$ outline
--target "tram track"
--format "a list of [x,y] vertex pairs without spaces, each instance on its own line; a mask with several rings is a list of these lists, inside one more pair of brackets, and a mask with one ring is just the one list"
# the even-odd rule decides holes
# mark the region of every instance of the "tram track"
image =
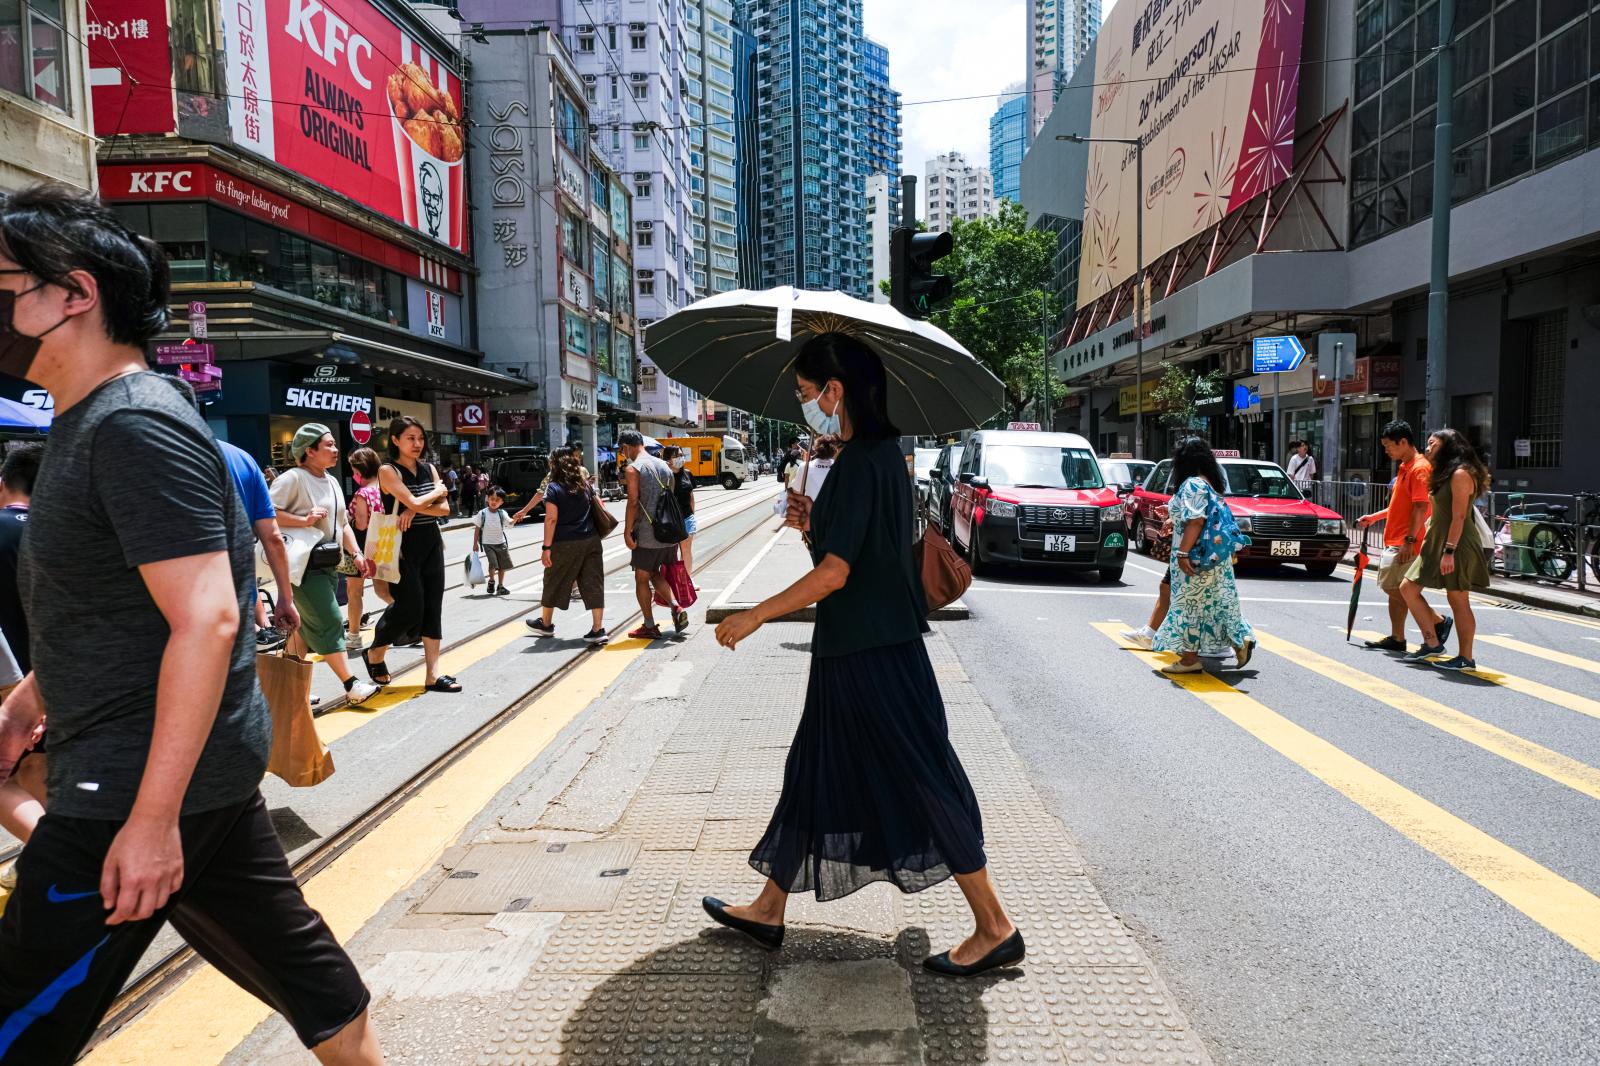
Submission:
[[[524,712],[581,665],[597,647],[578,647],[531,685],[507,701],[503,707],[353,819],[320,839],[290,865],[301,885],[333,863],[388,818],[403,808],[416,794]],[[171,951],[136,976],[120,993],[83,1052],[87,1054],[172,990],[203,960],[186,944]],[[766,495],[719,511],[696,533],[697,538],[712,529],[740,517],[771,500]],[[441,649],[442,653],[464,645],[540,609],[538,603],[510,613]],[[743,542],[753,529],[737,535],[696,561],[696,573],[706,570]],[[624,631],[643,615],[636,607],[615,625],[618,631]],[[626,554],[605,570],[608,578],[628,569]],[[395,681],[425,666],[420,661],[395,671]],[[324,714],[343,705],[341,701],[319,710]]]

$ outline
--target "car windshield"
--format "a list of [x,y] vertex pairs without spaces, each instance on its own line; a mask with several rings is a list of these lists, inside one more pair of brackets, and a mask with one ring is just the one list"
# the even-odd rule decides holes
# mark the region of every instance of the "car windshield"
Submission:
[[914,468],[916,476],[926,478],[937,462],[939,455],[939,449],[929,449],[917,448],[914,454]]
[[1103,473],[1110,482],[1124,484],[1141,484],[1155,464],[1151,463],[1140,463],[1123,460],[1102,460],[1101,465]]
[[1103,487],[1099,467],[1092,452],[1086,449],[1062,447],[1011,445],[988,445],[984,449],[984,475],[991,484],[1022,488],[1086,489]]
[[744,453],[741,449],[727,446],[724,451],[726,461],[730,463],[743,463],[745,459]]
[[1221,466],[1230,496],[1290,500],[1300,500],[1304,497],[1284,471],[1275,466],[1261,466],[1250,464],[1222,462]]

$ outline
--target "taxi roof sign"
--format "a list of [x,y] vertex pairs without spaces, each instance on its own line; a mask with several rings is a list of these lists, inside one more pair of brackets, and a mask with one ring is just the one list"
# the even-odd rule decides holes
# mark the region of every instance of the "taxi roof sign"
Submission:
[[1213,455],[1217,458],[1241,458],[1241,452],[1236,449],[1213,449]]
[[1007,431],[1041,431],[1042,427],[1040,423],[1034,422],[1026,422],[1015,421],[1007,423]]

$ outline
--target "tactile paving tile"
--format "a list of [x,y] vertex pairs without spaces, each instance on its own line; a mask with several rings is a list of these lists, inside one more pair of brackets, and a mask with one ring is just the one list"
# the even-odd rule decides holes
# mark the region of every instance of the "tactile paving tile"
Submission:
[[749,1066],[754,1046],[754,1032],[726,1031],[695,1031],[624,1035],[620,1057],[616,1066]]
[[700,835],[697,850],[705,852],[739,852],[747,855],[768,827],[769,819],[763,817],[706,822]]
[[723,752],[689,752],[660,755],[639,789],[640,794],[681,794],[710,793],[716,787],[724,757]]
[[760,819],[769,821],[775,809],[780,793],[768,790],[748,791],[719,790],[712,793],[706,817],[708,822],[753,819]]
[[662,934],[659,921],[644,919],[631,920],[615,915],[585,913],[566,916],[551,936],[535,963],[536,970],[554,973],[620,974],[635,967],[655,950]]
[[662,793],[646,794],[640,793],[630,803],[615,832],[616,836],[640,840],[647,851],[689,851],[696,847],[710,802],[710,793]]
[[684,890],[693,890],[698,884],[762,884],[767,878],[748,864],[748,853],[698,851],[693,855],[683,881]]
[[1020,1027],[957,1025],[931,1027],[924,1024],[921,1032],[924,1063],[928,1066],[973,1066],[983,1064],[1061,1064],[1069,1061],[1057,1035],[1049,1026]]
[[898,916],[893,897],[898,891],[888,884],[872,884],[844,898],[823,902],[817,901],[814,894],[797,894],[790,897],[787,903],[785,919],[790,927],[805,926],[851,931],[878,937],[886,937],[898,932]]
[[1104,1029],[1067,1027],[1056,1030],[1068,1064],[1115,1064],[1119,1066],[1209,1066],[1211,1059],[1197,1038],[1191,1033],[1169,1030]]
[[784,765],[787,754],[785,749],[768,748],[748,751],[731,751],[727,754],[717,788],[727,791],[766,791],[782,789]]
[[704,752],[721,752],[729,746],[730,738],[725,726],[706,725],[693,728],[686,728],[680,723],[679,727],[664,743],[662,751],[666,754],[674,754]]
[[1029,980],[1038,990],[1051,1024],[1059,1028],[1069,1026],[1078,1029],[1181,1030],[1186,1026],[1184,1020],[1152,973],[1141,967],[1056,970],[1037,967],[1028,973]]
[[744,974],[680,974],[647,976],[642,979],[628,1025],[629,1032],[660,1033],[700,1030],[717,1031],[734,1031],[753,1027],[761,993],[759,976]]
[[631,870],[608,915],[623,923],[645,921],[661,922],[666,919],[673,898],[678,892],[689,862],[689,852],[644,852]]
[[522,1066],[529,1063],[606,1062],[620,1049],[641,983],[638,977],[531,974],[503,1010],[499,1028],[490,1036],[476,1061],[483,1066]]

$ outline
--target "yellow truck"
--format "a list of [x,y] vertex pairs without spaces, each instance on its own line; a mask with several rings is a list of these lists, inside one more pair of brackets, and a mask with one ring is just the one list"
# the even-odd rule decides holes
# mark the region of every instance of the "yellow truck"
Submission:
[[725,489],[736,489],[751,477],[744,443],[738,438],[730,436],[706,436],[660,438],[659,442],[664,446],[675,446],[683,449],[686,457],[685,469],[693,476],[697,485],[722,484]]

